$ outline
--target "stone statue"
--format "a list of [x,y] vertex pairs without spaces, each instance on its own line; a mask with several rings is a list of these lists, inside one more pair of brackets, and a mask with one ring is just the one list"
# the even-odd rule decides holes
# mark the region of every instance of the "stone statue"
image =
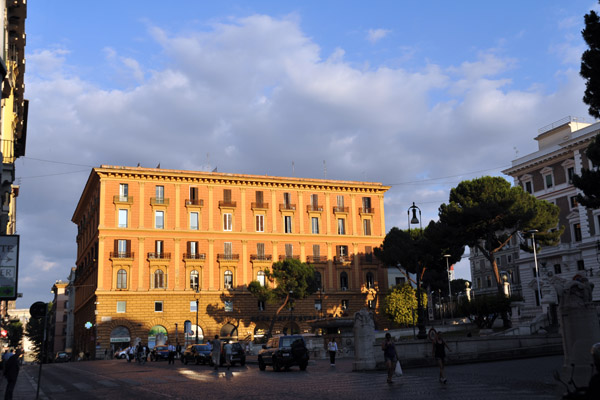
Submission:
[[375,369],[376,363],[374,354],[375,328],[373,313],[364,308],[354,314],[354,325],[353,329],[354,333],[355,356],[353,364],[353,370],[358,371]]

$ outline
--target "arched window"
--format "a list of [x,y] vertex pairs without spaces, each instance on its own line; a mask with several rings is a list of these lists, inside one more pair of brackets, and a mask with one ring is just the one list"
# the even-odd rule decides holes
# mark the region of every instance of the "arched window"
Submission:
[[154,288],[157,289],[161,289],[165,287],[164,271],[163,273],[163,271],[159,269],[154,272]]
[[199,272],[196,270],[192,270],[190,274],[190,288],[194,290],[198,290],[199,286]]
[[374,288],[374,276],[372,272],[367,272],[366,277],[366,287],[367,289],[371,289]]
[[233,275],[232,271],[228,270],[224,272],[224,289],[233,289]]
[[261,286],[265,286],[266,281],[265,280],[265,275],[264,271],[258,271],[257,275],[257,279]]
[[346,272],[342,272],[340,275],[340,286],[342,291],[348,290],[348,275]]
[[124,269],[119,269],[117,273],[117,289],[127,289],[127,271]]

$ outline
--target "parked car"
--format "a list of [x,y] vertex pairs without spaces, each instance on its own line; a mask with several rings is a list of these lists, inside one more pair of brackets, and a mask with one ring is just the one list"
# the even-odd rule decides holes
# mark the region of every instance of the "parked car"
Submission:
[[[241,364],[239,365],[244,366],[246,362],[246,354],[243,346],[238,342],[232,342],[232,362],[231,360],[232,365]],[[220,366],[226,365],[225,352],[224,347],[227,342],[226,341],[222,341],[221,353],[220,358]]]
[[116,353],[115,358],[120,359],[127,359],[128,355],[128,354],[130,347],[128,347]]
[[150,352],[150,361],[168,360],[169,352],[168,346],[164,345],[158,345],[153,348]]
[[263,346],[258,355],[258,364],[261,371],[265,370],[267,365],[272,365],[275,371],[280,371],[282,367],[287,370],[292,366],[298,365],[301,371],[306,370],[309,359],[309,353],[305,343],[304,338],[300,335],[289,335],[285,336],[279,336],[270,338],[267,343]]
[[213,364],[211,356],[211,345],[207,344],[194,344],[188,345],[183,354],[181,360],[186,366],[189,362],[193,362],[196,364],[207,364],[212,366]]
[[54,362],[58,363],[61,362],[66,362],[70,361],[71,358],[69,354],[65,352],[57,352],[56,355]]

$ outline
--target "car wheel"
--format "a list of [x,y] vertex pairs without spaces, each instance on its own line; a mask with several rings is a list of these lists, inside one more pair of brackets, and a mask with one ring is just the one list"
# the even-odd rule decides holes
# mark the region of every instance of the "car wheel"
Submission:
[[306,362],[304,362],[299,365],[301,371],[305,371],[307,368],[308,363]]
[[281,365],[280,367],[279,363],[276,358],[273,358],[273,367],[274,371],[279,372],[281,369]]
[[245,366],[245,359],[242,359],[240,362],[241,367],[242,366]]
[[261,359],[259,359],[258,362],[259,369],[262,371],[265,371],[266,367],[266,366],[263,360]]

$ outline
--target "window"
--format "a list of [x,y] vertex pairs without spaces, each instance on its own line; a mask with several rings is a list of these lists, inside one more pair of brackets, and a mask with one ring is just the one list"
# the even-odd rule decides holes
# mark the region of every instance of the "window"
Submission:
[[157,289],[163,289],[165,288],[165,284],[164,273],[162,270],[156,270],[154,273],[154,288]]
[[127,289],[127,271],[124,269],[119,269],[117,273],[117,289]]
[[230,213],[224,213],[223,216],[223,230],[226,231],[232,231],[232,214]]
[[479,277],[477,277],[476,280],[476,286],[477,288],[481,288],[482,286],[481,282],[481,278]]
[[507,255],[507,261],[509,264],[512,263],[512,255],[508,254],[510,255]]
[[292,258],[293,256],[293,244],[285,244],[285,252],[286,258]]
[[318,195],[316,194],[311,194],[311,205],[313,210],[317,210],[318,208]]
[[349,301],[347,300],[341,300],[341,309],[345,311],[347,310],[349,305]]
[[374,274],[371,272],[367,272],[366,277],[366,285],[367,289],[370,289],[374,288]]
[[257,276],[257,280],[260,284],[260,285],[264,287],[266,282],[265,279],[265,275],[264,271],[258,271]]
[[196,187],[191,187],[189,188],[190,204],[194,205],[197,204],[198,204],[198,188]]
[[154,311],[157,312],[163,312],[163,302],[161,301],[155,301],[154,304]]
[[191,230],[198,230],[199,228],[199,216],[198,212],[191,212],[189,216],[190,216],[190,222],[189,220]]
[[126,301],[117,301],[117,313],[125,313],[126,311]]
[[114,241],[114,257],[121,258],[127,258],[131,257],[130,246],[131,248],[130,241],[131,240],[128,240],[118,239]]
[[365,262],[370,263],[374,260],[373,259],[372,246],[365,246]]
[[198,308],[198,305],[195,300],[194,301],[190,301],[190,312],[196,312]]
[[552,174],[548,174],[544,176],[545,184],[547,189],[552,188],[553,186],[553,179]]
[[345,260],[348,256],[348,246],[344,245],[338,245],[340,246],[336,246],[336,251],[337,255],[340,260],[341,261],[345,261]]
[[155,228],[158,229],[164,229],[164,211],[155,211]]
[[318,234],[319,232],[319,218],[317,217],[312,217],[311,220],[312,234]]
[[118,227],[121,228],[127,228],[128,226],[128,210],[126,209],[119,209],[118,212]]
[[582,240],[581,228],[581,224],[579,223],[575,223],[577,224],[573,224],[574,240],[575,241],[577,242]]
[[159,204],[164,204],[164,186],[157,185],[155,188],[156,203]]
[[402,277],[395,277],[395,285],[404,285],[406,282],[406,278]]
[[487,286],[489,289],[492,285],[492,279],[490,275],[489,275],[487,276],[486,277]]
[[321,311],[322,309],[322,300],[319,299],[314,301],[314,307],[316,311]]
[[571,209],[577,208],[578,206],[577,196],[571,196],[569,199]]
[[264,311],[265,309],[265,302],[260,300],[258,302],[258,310],[260,311]]
[[224,301],[224,311],[227,312],[233,312],[233,301],[229,300],[230,301],[225,300],[227,301]]
[[345,271],[340,274],[340,286],[341,290],[345,291],[348,290],[348,275]]
[[561,264],[554,264],[554,273],[556,274],[560,274],[562,272],[561,268]]
[[337,195],[337,206],[339,211],[343,211],[344,205],[344,196],[342,195]]
[[316,244],[314,245],[313,246],[313,257],[315,261],[319,260],[320,258],[320,245]]
[[164,241],[160,240],[156,240],[155,243],[155,248],[156,258],[162,258],[162,255],[164,251]]
[[371,234],[371,220],[367,219],[364,219],[363,222],[363,231],[365,236],[370,236]]
[[371,213],[371,198],[369,197],[363,197],[362,200],[362,212],[367,213]]
[[284,200],[284,204],[286,209],[290,209],[291,207],[291,194],[289,193],[283,193]]
[[585,270],[585,267],[584,260],[577,260],[577,268],[580,272],[581,271]]
[[129,201],[128,200],[128,184],[120,184],[119,189],[119,197],[120,201],[125,202]]
[[572,184],[573,178],[575,174],[574,169],[574,167],[571,167],[567,168],[567,173],[568,183],[571,184]]
[[264,201],[263,192],[261,191],[256,191],[255,194],[255,201],[259,207],[263,205]]
[[532,194],[532,183],[531,181],[527,181],[526,183],[525,181],[525,191],[531,194]]
[[341,218],[338,218],[338,234],[341,235],[345,235],[345,219]]
[[258,216],[257,214],[255,218],[256,220],[256,232],[264,232],[264,215],[260,214]]
[[315,277],[314,275],[316,286],[317,284],[317,290],[322,290],[322,276],[320,272],[319,271],[315,271]]
[[224,189],[223,192],[223,200],[225,204],[231,204],[231,189]]
[[232,242],[225,242],[224,245],[224,251],[225,259],[230,260],[233,258],[232,247]]
[[284,216],[284,232],[287,233],[292,233],[292,217],[290,216]]
[[196,241],[188,241],[187,244],[188,257],[193,259],[196,258],[196,257],[198,253],[198,242]]
[[264,243],[257,243],[257,258],[260,260],[264,260],[266,259],[265,254],[265,248]]
[[190,273],[190,289],[197,290],[199,289],[199,272],[196,270],[192,270]]
[[224,272],[224,289],[233,289],[233,275],[232,271],[228,270]]

